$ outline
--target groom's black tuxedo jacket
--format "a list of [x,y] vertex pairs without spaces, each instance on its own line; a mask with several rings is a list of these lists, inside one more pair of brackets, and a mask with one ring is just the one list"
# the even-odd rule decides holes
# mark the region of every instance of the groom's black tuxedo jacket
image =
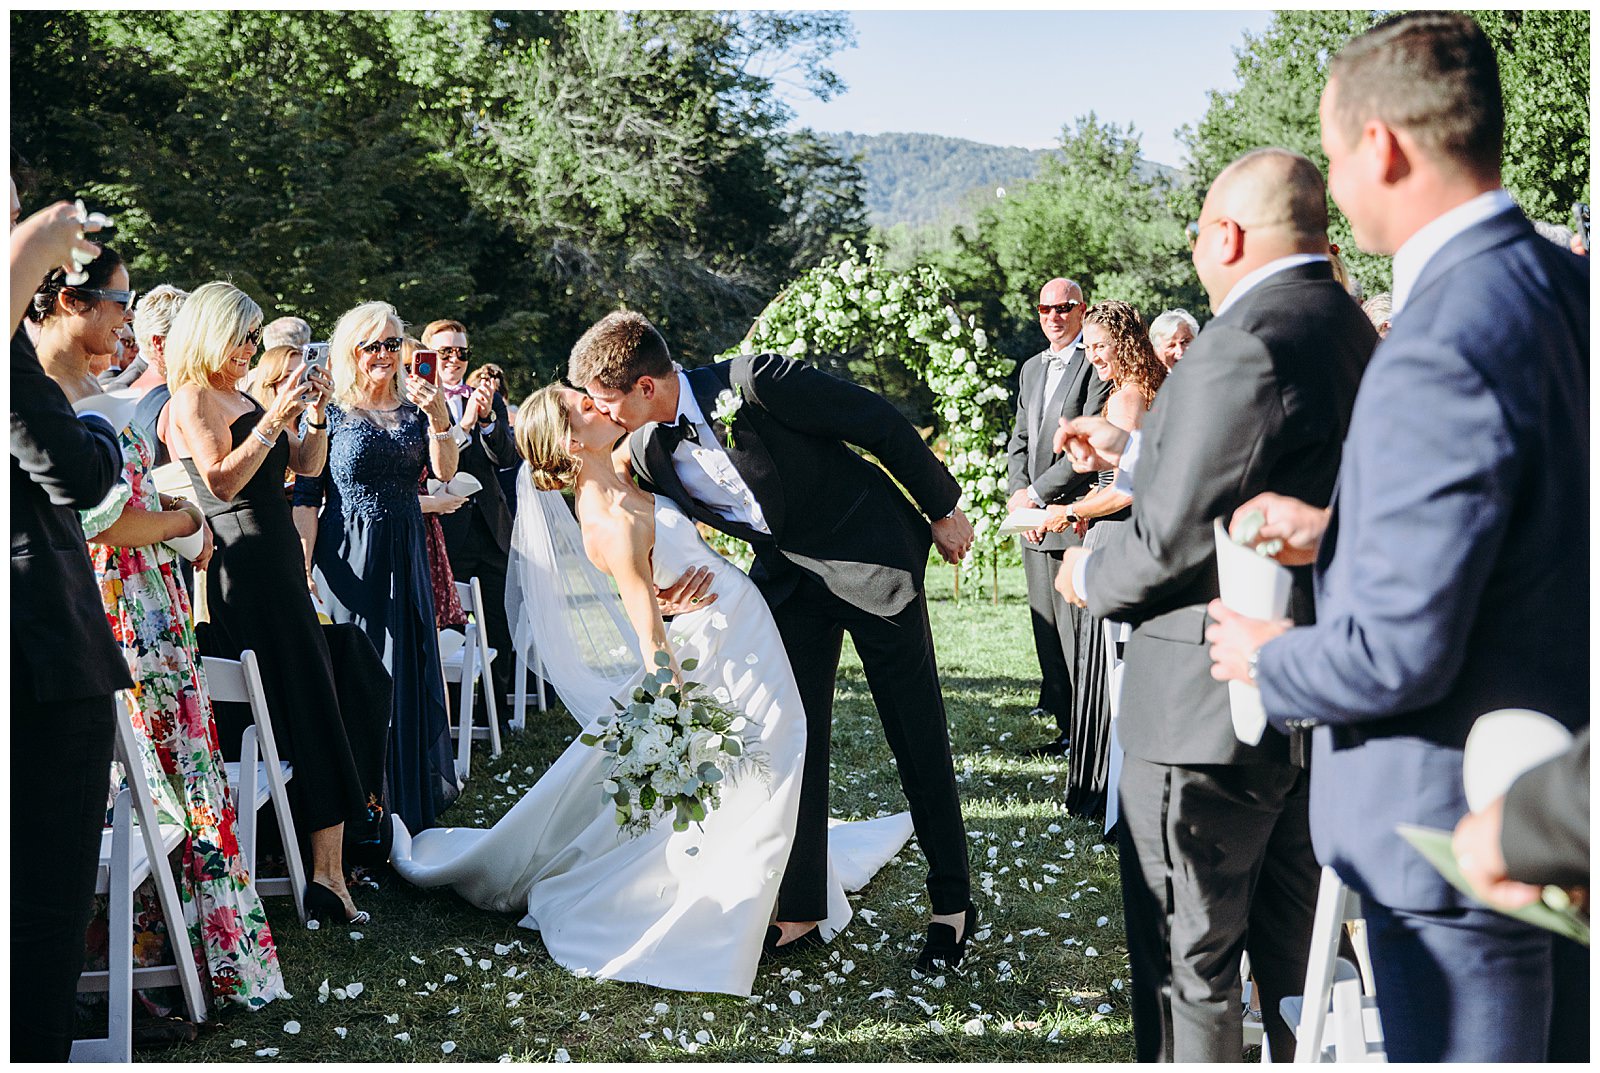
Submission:
[[[921,593],[931,536],[927,518],[942,518],[955,509],[961,490],[898,410],[875,393],[772,353],[739,357],[685,373],[699,407],[764,512],[771,536],[721,517],[693,500],[675,473],[670,448],[653,422],[631,434],[629,446],[634,471],[646,489],[672,498],[693,518],[751,543],[757,559],[750,575],[772,606],[786,598],[807,573],[840,598],[872,615],[893,616]],[[718,394],[734,388],[743,400],[732,422],[732,447],[728,447],[728,428],[713,418]],[[884,465],[881,469],[847,447],[850,443],[867,450]],[[895,487],[896,480],[913,499],[916,507]]]

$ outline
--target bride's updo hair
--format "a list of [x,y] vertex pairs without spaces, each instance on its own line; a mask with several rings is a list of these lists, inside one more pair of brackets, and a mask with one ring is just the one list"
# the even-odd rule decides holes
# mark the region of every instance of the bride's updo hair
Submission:
[[572,430],[564,405],[559,384],[553,384],[534,392],[519,406],[515,430],[515,437],[519,451],[529,466],[534,487],[542,491],[564,491],[572,486],[581,463],[568,449]]

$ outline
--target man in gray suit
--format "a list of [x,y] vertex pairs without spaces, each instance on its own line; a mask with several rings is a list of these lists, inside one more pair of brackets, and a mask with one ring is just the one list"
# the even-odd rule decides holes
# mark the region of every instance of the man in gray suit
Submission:
[[[1294,487],[1304,499],[1326,504],[1333,490],[1342,440],[1361,375],[1376,342],[1376,331],[1334,277],[1328,255],[1326,198],[1322,177],[1306,157],[1280,149],[1260,149],[1240,157],[1217,177],[1191,230],[1195,268],[1217,314],[1161,387],[1131,459],[1120,451],[1130,436],[1097,418],[1079,418],[1066,429],[1075,466],[1102,470],[1115,460],[1092,447],[1106,445],[1135,484],[1131,522],[1093,553],[1069,548],[1057,583],[1064,595],[1099,617],[1131,622],[1117,733],[1125,753],[1119,789],[1119,849],[1132,982],[1136,1054],[1140,1060],[1241,1061],[1242,1055],[1240,958],[1248,948],[1274,1059],[1291,1058],[1295,1040],[1279,1012],[1279,999],[1302,990],[1318,877],[1308,826],[1308,781],[1300,743],[1274,730],[1252,746],[1234,736],[1226,687],[1213,679],[1204,639],[1207,603],[1219,594],[1212,524],[1259,491]],[[1289,606],[1296,621],[1311,621],[1310,572],[1302,570]]]
[[[1044,285],[1039,295],[1038,316],[1048,347],[1025,362],[1020,374],[1016,421],[1009,445],[1009,511],[1065,503],[1081,498],[1096,476],[1076,473],[1067,459],[1052,449],[1051,440],[1060,420],[1101,413],[1111,386],[1093,374],[1080,342],[1085,309],[1081,289],[1075,281],[1057,277]],[[1035,645],[1041,673],[1040,695],[1035,714],[1053,715],[1059,732],[1053,741],[1032,750],[1039,755],[1060,756],[1066,754],[1072,705],[1078,609],[1064,602],[1052,587],[1064,549],[1081,546],[1081,537],[1070,530],[1062,534],[1029,532],[1024,540],[1023,561],[1029,596]]]

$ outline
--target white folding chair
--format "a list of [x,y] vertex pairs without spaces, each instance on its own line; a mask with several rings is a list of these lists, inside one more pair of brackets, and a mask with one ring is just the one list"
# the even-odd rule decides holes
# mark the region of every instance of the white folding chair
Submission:
[[525,729],[528,698],[527,689],[527,679],[530,671],[534,676],[537,708],[541,713],[546,711],[545,683],[541,664],[533,645],[529,630],[522,628],[514,642],[515,658],[513,713],[510,723],[511,727],[519,731]]
[[[468,583],[456,582],[457,596],[469,613],[465,634],[458,643],[454,631],[440,631],[441,666],[445,681],[460,683],[456,725],[452,732],[458,742],[456,765],[458,780],[464,782],[470,775],[472,740],[489,740],[492,757],[498,757],[503,752],[491,668],[496,652],[487,642],[481,587],[476,576]],[[488,709],[485,727],[475,727],[475,684],[481,679]]]
[[[1339,937],[1346,921],[1360,919],[1360,898],[1340,881],[1333,868],[1322,868],[1303,995],[1283,998],[1280,1007],[1283,1016],[1296,1032],[1296,1062],[1386,1062],[1381,1023],[1374,997],[1362,993],[1363,969],[1370,980],[1370,967],[1359,968],[1338,957]],[[1357,947],[1358,957],[1365,956],[1362,943]]]
[[[253,650],[244,650],[239,661],[204,656],[202,664],[211,701],[248,704],[253,724],[245,728],[241,741],[239,762],[225,764],[228,782],[233,792],[240,849],[254,889],[261,895],[291,895],[301,924],[308,920],[304,904],[306,876],[286,788],[294,776],[293,764],[280,758],[256,658]],[[258,874],[259,811],[270,804],[275,815],[287,865],[288,877],[263,877]]]
[[[70,1057],[75,1062],[132,1062],[133,989],[178,984],[191,1020],[198,1022],[206,1020],[206,1003],[169,855],[188,837],[182,824],[160,824],[124,694],[116,695],[115,754],[126,774],[126,785],[115,796],[111,826],[103,831],[95,893],[108,895],[108,969],[82,972],[77,985],[78,992],[108,992],[107,1037],[73,1041]],[[153,879],[174,960],[173,965],[137,967],[133,965],[133,894],[146,879]]]

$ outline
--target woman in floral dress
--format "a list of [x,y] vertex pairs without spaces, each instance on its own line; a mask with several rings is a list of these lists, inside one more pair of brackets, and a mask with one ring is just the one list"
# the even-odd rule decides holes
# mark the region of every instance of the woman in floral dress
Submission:
[[[118,438],[124,454],[124,480],[101,505],[83,514],[83,525],[110,625],[126,656],[135,685],[126,695],[142,752],[142,767],[163,822],[182,823],[188,831],[179,890],[192,946],[215,1001],[260,1008],[284,991],[276,948],[261,902],[252,886],[236,839],[236,819],[198,654],[188,594],[175,567],[176,555],[159,541],[196,533],[198,521],[158,492],[150,476],[155,448],[136,425],[124,428]],[[126,313],[107,288],[127,288],[127,273],[118,262],[104,286],[79,293],[64,284],[58,269],[39,290],[32,313],[42,326],[38,352],[45,369],[74,403],[99,393],[87,361],[98,336],[121,327]],[[157,960],[160,943],[153,914],[143,913],[135,948],[143,964]],[[200,563],[211,549],[208,536]]]

